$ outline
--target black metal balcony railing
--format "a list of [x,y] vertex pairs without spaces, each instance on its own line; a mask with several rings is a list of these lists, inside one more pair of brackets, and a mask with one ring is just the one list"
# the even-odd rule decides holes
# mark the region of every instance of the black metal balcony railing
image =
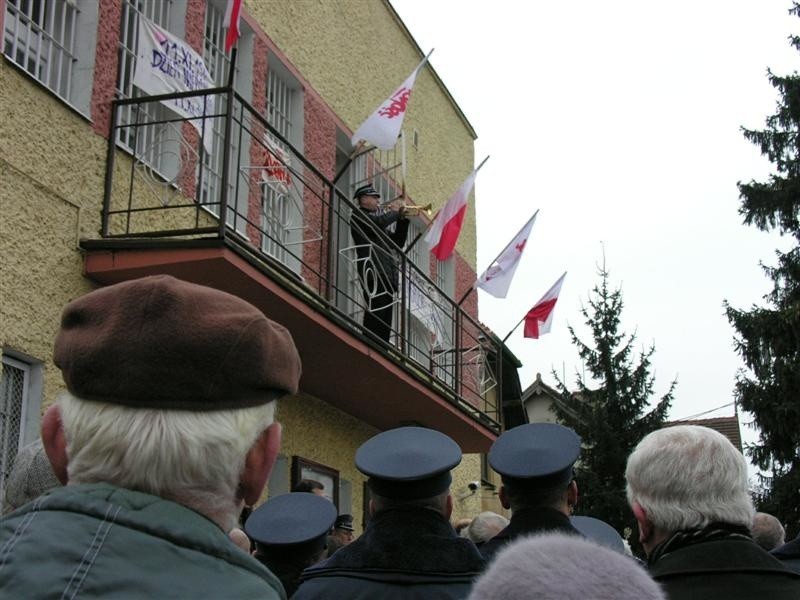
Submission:
[[[499,432],[501,419],[500,342],[433,283],[431,279],[382,233],[373,231],[385,243],[354,245],[351,229],[353,203],[315,165],[267,122],[266,118],[230,88],[217,88],[204,91],[114,101],[107,159],[102,231],[103,238],[219,238],[236,250],[254,256],[263,268],[316,310],[320,310],[353,333],[364,337],[419,379],[491,429]],[[375,309],[375,295],[395,277],[396,293],[385,299],[393,313],[390,341],[381,340],[361,324],[370,301]],[[163,118],[164,111],[155,110],[161,100],[191,97],[213,98],[213,109],[197,119]],[[130,115],[131,122],[121,122],[120,115]],[[397,275],[386,271],[389,263]]]

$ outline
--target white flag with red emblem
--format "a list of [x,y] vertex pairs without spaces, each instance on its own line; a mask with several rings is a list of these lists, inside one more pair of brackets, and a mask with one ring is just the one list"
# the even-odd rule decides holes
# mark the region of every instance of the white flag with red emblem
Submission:
[[524,337],[537,339],[544,334],[549,333],[552,323],[554,310],[566,272],[565,272],[543,297],[528,312],[524,318],[525,323],[524,328]]
[[390,150],[395,146],[400,133],[412,90],[418,73],[428,59],[433,50],[428,54],[394,93],[379,106],[362,124],[352,136],[351,141],[354,146],[363,141],[371,144],[381,150]]
[[500,298],[505,298],[527,242],[538,213],[538,209],[512,240],[477,280],[475,285],[495,297]]
[[446,261],[452,254],[461,230],[467,207],[467,201],[474,184],[479,167],[477,168],[466,179],[435,217],[424,239],[431,251],[439,261]]
[[228,0],[223,25],[227,30],[225,41],[225,52],[228,53],[241,35],[240,25],[242,5],[242,0]]

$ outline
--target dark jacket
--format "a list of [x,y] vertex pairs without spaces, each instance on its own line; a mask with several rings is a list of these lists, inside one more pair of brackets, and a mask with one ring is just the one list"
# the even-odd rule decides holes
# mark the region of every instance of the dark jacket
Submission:
[[568,516],[553,508],[544,507],[540,508],[525,508],[513,512],[508,526],[480,547],[480,551],[487,563],[491,561],[497,552],[503,547],[518,537],[543,532],[561,532],[581,536],[580,532],[573,527]]
[[0,598],[190,598],[285,599],[281,585],[274,575],[256,560],[235,546],[215,523],[186,507],[157,497],[104,484],[59,487],[0,520]]
[[800,574],[800,534],[795,539],[777,548],[770,553],[777,558],[786,566],[790,569]]
[[750,539],[722,539],[701,542],[679,548],[662,556],[648,567],[651,575],[662,587],[670,600],[797,600],[800,596],[800,575],[791,572],[777,560]]
[[416,600],[459,599],[468,596],[473,581],[483,569],[483,560],[472,542],[457,536],[449,522],[440,514],[429,509],[408,507],[389,509],[376,514],[361,537],[339,550],[327,560],[305,571],[299,588],[294,598],[298,600],[321,599],[376,600]]
[[[371,266],[377,270],[380,284],[383,288],[393,291],[397,291],[398,281],[398,263],[397,250],[405,245],[410,222],[406,219],[401,217],[398,211],[369,211],[358,207],[353,210],[351,221],[351,231],[358,258],[358,270],[363,282],[365,277],[365,271]],[[389,231],[389,227],[396,222],[394,231]]]

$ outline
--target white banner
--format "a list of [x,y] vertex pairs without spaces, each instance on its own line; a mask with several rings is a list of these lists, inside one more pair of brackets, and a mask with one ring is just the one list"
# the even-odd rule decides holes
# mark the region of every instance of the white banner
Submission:
[[[202,58],[183,40],[176,37],[144,17],[139,16],[138,49],[133,84],[147,94],[153,95],[178,92],[203,90],[214,86],[213,82]],[[181,116],[191,119],[189,122],[203,138],[203,143],[207,152],[212,152],[213,131],[211,118],[206,123],[204,136],[203,131],[203,115],[214,114],[214,96],[200,96],[161,101],[163,104]]]

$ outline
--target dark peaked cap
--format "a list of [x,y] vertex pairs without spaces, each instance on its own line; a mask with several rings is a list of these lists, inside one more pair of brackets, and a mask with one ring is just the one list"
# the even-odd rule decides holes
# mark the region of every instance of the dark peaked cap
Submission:
[[369,196],[380,197],[380,193],[371,185],[367,184],[360,187],[354,192],[354,198],[357,199],[363,196]]
[[512,479],[515,483],[536,486],[540,485],[545,486],[567,483],[572,477],[572,467],[580,454],[580,437],[571,429],[558,424],[544,423],[537,423],[518,426],[505,432],[497,438],[490,450],[488,458],[490,465],[505,479]]
[[271,546],[285,546],[320,541],[329,531],[334,523],[337,513],[335,505],[326,498],[307,492],[295,492],[280,495],[270,499],[259,507],[248,517],[244,528],[248,536],[260,544]]
[[356,467],[370,478],[368,482],[371,490],[380,496],[401,500],[412,500],[433,497],[445,491],[451,483],[450,470],[461,462],[462,455],[459,446],[448,436],[435,430],[419,427],[402,427],[383,432],[368,440],[356,451],[355,460]]
[[61,327],[55,342],[54,359],[70,392],[81,399],[105,401],[134,407],[202,411],[242,408],[260,405],[297,390],[301,369],[300,359],[290,334],[284,327],[266,318],[260,310],[238,297],[215,289],[190,283],[159,274],[98,289],[70,303],[63,312]]

